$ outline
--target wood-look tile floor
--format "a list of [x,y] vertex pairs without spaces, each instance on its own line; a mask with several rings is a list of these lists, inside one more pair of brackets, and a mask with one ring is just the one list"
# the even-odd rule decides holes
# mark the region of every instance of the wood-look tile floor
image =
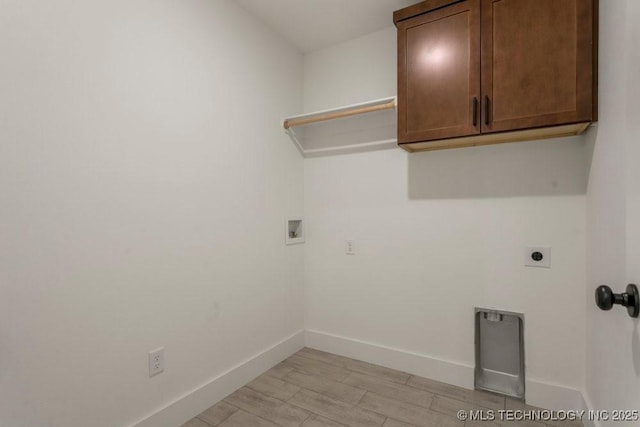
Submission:
[[536,422],[464,422],[457,419],[456,415],[459,410],[500,409],[525,409],[520,402],[489,393],[469,390],[364,362],[308,348],[304,348],[188,422],[182,427],[287,427],[292,426],[315,427],[364,426],[404,427],[509,427],[583,426],[580,422],[551,423],[547,425]]

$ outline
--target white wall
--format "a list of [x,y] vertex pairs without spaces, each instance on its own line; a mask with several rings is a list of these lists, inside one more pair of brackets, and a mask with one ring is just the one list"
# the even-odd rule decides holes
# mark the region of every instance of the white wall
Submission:
[[306,112],[314,111],[371,100],[371,99],[396,95],[396,61],[395,54],[396,46],[394,26],[353,40],[313,52],[304,56],[304,108]]
[[[594,302],[593,293],[597,285],[608,284],[616,292],[623,292],[627,283],[640,283],[640,176],[637,165],[640,154],[638,142],[640,106],[640,86],[637,79],[640,61],[637,45],[640,34],[637,23],[640,18],[640,6],[637,1],[608,2],[600,7],[600,48],[599,103],[600,117],[594,149],[587,196],[588,239],[587,314],[587,367],[586,374],[587,395],[596,409],[637,409],[640,401],[640,339],[639,322],[628,317],[625,309],[617,307],[608,312],[599,311]],[[617,425],[612,421],[602,425]]]
[[[308,225],[305,259],[306,329],[451,362],[461,368],[467,385],[473,385],[470,367],[474,366],[473,307],[480,306],[524,313],[527,374],[530,382],[554,384],[570,388],[583,388],[585,335],[585,201],[589,148],[584,137],[412,154],[396,149],[305,160],[305,215]],[[395,94],[395,28],[391,28],[353,41],[305,55],[304,107],[306,112]],[[524,247],[528,245],[552,246],[552,269],[524,268]],[[344,239],[355,238],[356,256],[347,256],[344,252]],[[444,380],[443,373],[434,370],[426,374]],[[530,403],[549,403],[538,398]]]
[[[303,328],[303,246],[284,246],[284,218],[303,213],[303,162],[278,125],[280,118],[301,110],[302,88],[302,57],[229,0],[56,1],[4,0],[0,4],[0,342],[0,424],[4,426],[124,426],[133,423]],[[166,372],[148,379],[147,352],[161,346],[166,348]]]

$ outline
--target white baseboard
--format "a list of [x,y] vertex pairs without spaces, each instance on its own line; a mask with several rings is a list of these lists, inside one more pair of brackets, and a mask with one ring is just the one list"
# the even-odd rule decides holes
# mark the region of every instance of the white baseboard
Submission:
[[[450,361],[412,352],[313,330],[307,330],[305,334],[305,343],[309,347],[403,371],[408,373],[425,377],[469,389],[474,389],[474,367],[460,362]],[[585,401],[582,391],[559,385],[551,384],[535,380],[526,380],[526,399],[528,404],[549,409],[564,410],[589,410],[590,406]],[[584,426],[600,427],[586,422]]]
[[387,367],[469,389],[473,389],[474,383],[474,367],[459,362],[449,361],[390,347],[312,330],[307,330],[305,334],[306,345],[313,348]]
[[555,410],[565,410],[569,409],[581,411],[586,411],[582,419],[584,427],[601,427],[600,422],[588,419],[588,413],[593,407],[585,391],[552,384],[539,382],[540,381],[527,381],[527,403],[534,406]]
[[[594,408],[588,395],[584,390],[582,393],[584,410],[587,411],[593,410]],[[583,421],[584,427],[601,427],[601,423],[599,421],[589,420],[585,417],[584,416]]]
[[304,331],[301,330],[280,342],[239,364],[185,395],[180,397],[152,414],[133,424],[132,427],[173,427],[181,425],[236,390],[299,350],[304,346]]
[[560,385],[552,384],[543,382],[533,379],[528,379],[526,382],[526,398],[527,404],[542,408],[554,410],[586,410],[586,404],[583,398],[582,392],[579,390]]

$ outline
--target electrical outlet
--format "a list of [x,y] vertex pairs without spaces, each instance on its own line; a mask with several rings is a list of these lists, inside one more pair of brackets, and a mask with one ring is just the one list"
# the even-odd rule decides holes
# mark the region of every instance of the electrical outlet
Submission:
[[537,267],[550,268],[550,257],[551,247],[526,247],[525,250],[525,258],[524,265],[531,267]]
[[163,372],[164,370],[164,347],[154,350],[149,353],[149,377],[152,377]]
[[351,239],[347,239],[346,241],[345,250],[345,254],[350,255],[355,255],[355,240]]

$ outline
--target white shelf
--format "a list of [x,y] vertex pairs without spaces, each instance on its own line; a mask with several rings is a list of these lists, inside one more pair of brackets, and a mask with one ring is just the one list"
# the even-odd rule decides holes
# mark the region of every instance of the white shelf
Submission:
[[283,127],[304,157],[311,157],[344,153],[366,151],[396,147],[397,135],[396,97],[390,97],[291,117],[283,119]]

